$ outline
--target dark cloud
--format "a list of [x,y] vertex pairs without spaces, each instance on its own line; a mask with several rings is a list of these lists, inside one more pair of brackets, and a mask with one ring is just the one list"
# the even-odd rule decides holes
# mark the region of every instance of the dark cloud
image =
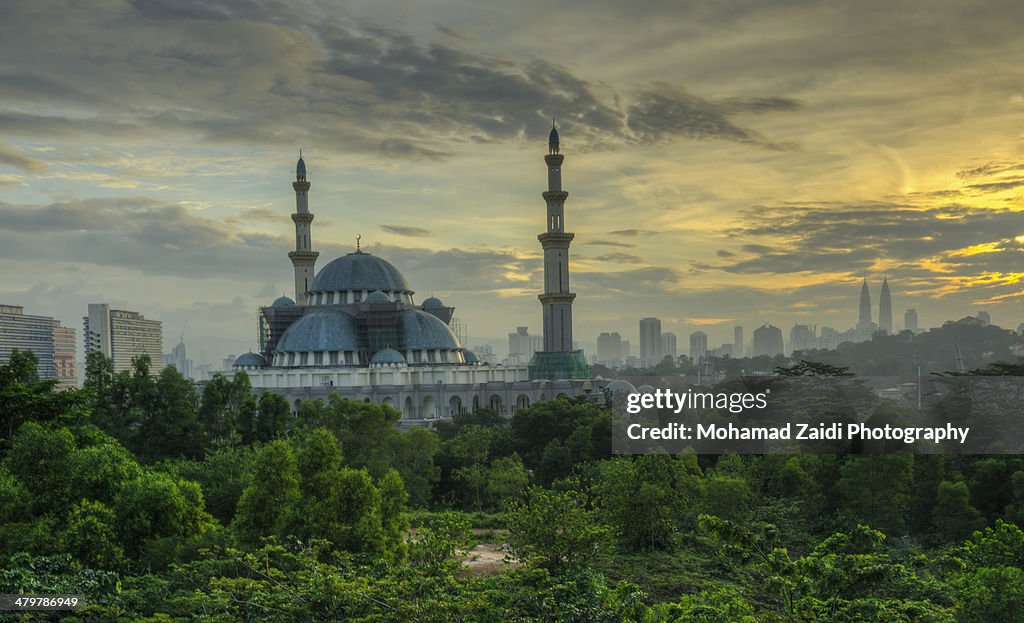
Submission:
[[920,208],[897,204],[873,204],[869,205],[820,208],[759,208],[748,213],[746,218],[733,233],[739,238],[771,241],[765,244],[746,243],[741,249],[749,256],[718,266],[727,272],[759,274],[781,274],[801,272],[843,272],[861,274],[881,262],[939,279],[943,276],[920,266],[924,260],[941,261],[952,274],[973,275],[986,271],[1019,272],[1020,251],[1023,245],[1014,239],[1024,231],[1019,213],[954,205],[929,208]]
[[583,240],[580,244],[598,246],[606,246],[626,248],[634,248],[638,245],[617,241],[601,240]]
[[613,235],[629,237],[644,236],[649,236],[657,234],[658,232],[649,230],[631,229],[625,229],[621,230],[610,231],[609,234]]
[[634,136],[642,143],[658,143],[674,137],[682,137],[700,140],[717,139],[754,144],[774,148],[790,148],[767,140],[755,131],[738,125],[732,118],[736,113],[745,112],[793,111],[801,107],[797,101],[781,98],[733,98],[717,102],[692,95],[678,88],[662,83],[636,94],[627,112],[627,124]]
[[717,249],[716,254],[718,257],[727,258],[735,257],[735,254],[729,251],[725,250],[718,250]]
[[[630,94],[592,81],[538,53],[532,58],[507,58],[464,50],[458,34],[444,26],[442,42],[420,42],[401,30],[378,26],[340,12],[325,15],[315,9],[269,2],[210,2],[135,0],[125,9],[100,5],[86,10],[69,9],[57,20],[42,20],[39,12],[9,10],[0,29],[0,48],[9,66],[33,69],[0,74],[0,132],[19,137],[134,139],[168,136],[193,136],[212,144],[293,146],[298,143],[340,146],[344,149],[402,159],[444,159],[456,151],[460,143],[545,139],[550,118],[557,117],[565,139],[580,151],[633,142],[662,142],[676,138],[711,139],[773,145],[734,120],[738,114],[794,111],[800,104],[777,96],[706,99],[661,84]],[[65,41],[75,39],[75,54],[66,54]],[[48,105],[56,99],[63,104],[58,111]]]
[[626,263],[631,264],[642,263],[644,259],[639,256],[632,254],[620,252],[612,252],[596,256],[594,259],[598,261],[618,263]]
[[1015,178],[1015,179],[996,182],[973,184],[968,186],[969,189],[985,192],[998,192],[1024,186],[1024,178]]
[[674,289],[679,280],[678,271],[672,268],[653,266],[623,271],[607,272],[591,272],[577,271],[574,275],[577,291],[606,292],[610,291],[619,292],[634,292],[652,289],[663,294],[667,289]]
[[387,232],[403,236],[412,237],[430,237],[434,235],[432,231],[419,227],[396,225],[381,225],[380,227]]

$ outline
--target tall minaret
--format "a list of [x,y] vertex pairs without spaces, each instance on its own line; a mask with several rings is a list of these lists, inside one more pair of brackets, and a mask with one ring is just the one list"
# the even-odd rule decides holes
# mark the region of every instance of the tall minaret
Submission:
[[870,296],[867,282],[865,277],[862,283],[862,287],[860,295],[859,318],[858,327],[866,327],[872,324],[872,320]]
[[548,190],[542,194],[547,204],[547,231],[538,236],[544,252],[544,293],[538,297],[542,304],[543,318],[544,351],[565,353],[573,351],[572,322],[572,304],[576,295],[570,291],[569,276],[569,246],[575,235],[564,231],[564,203],[568,195],[561,186],[561,168],[564,158],[559,152],[559,136],[553,122],[549,138],[549,153],[544,157],[548,170]]
[[308,193],[310,185],[306,178],[306,167],[300,151],[296,169],[296,180],[292,185],[296,195],[296,211],[292,216],[296,231],[296,249],[289,253],[295,272],[295,300],[298,305],[306,304],[306,293],[313,280],[315,264],[319,253],[311,250],[311,223],[315,217],[309,212],[308,203]]
[[887,281],[887,275],[883,279],[880,296],[879,321],[878,320],[879,328],[888,334],[892,334],[893,328],[892,304],[890,291]]

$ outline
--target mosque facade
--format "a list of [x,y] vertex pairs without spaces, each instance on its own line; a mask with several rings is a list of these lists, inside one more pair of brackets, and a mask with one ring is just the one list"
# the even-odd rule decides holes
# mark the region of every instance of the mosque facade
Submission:
[[462,345],[449,326],[455,309],[433,296],[417,304],[414,291],[399,269],[384,259],[357,248],[315,270],[318,256],[312,245],[313,214],[309,208],[310,183],[301,153],[295,171],[295,250],[289,253],[294,273],[294,298],[283,296],[258,310],[258,349],[237,358],[233,370],[246,372],[255,391],[282,393],[296,410],[303,400],[327,399],[332,393],[350,399],[392,406],[401,412],[403,426],[422,425],[485,407],[506,415],[542,400],[593,394],[595,389],[581,351],[573,351],[571,305],[576,295],[569,290],[568,248],[573,236],[563,230],[565,192],[561,188],[559,137],[553,126],[547,156],[549,190],[543,193],[547,206],[547,231],[539,236],[545,255],[545,292],[540,295],[545,329],[545,349],[528,365],[503,366],[484,363]]

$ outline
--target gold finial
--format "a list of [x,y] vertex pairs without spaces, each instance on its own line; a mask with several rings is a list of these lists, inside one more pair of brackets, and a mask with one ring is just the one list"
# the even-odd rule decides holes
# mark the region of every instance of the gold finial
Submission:
[[361,249],[360,248],[361,234],[357,234],[356,240],[357,244],[357,252],[360,252]]

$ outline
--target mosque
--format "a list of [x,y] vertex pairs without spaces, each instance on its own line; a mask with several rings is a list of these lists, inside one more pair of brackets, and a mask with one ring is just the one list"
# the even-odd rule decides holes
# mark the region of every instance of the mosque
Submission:
[[553,125],[545,160],[548,170],[548,190],[542,194],[547,206],[547,230],[538,237],[544,251],[544,293],[539,295],[543,310],[544,350],[536,354],[529,365],[509,366],[485,364],[459,342],[449,325],[455,309],[433,296],[417,304],[412,287],[396,266],[357,247],[355,251],[333,260],[315,272],[318,253],[312,248],[311,225],[315,217],[309,208],[306,165],[300,153],[292,186],[296,194],[295,249],[289,253],[295,277],[295,298],[281,297],[259,310],[258,350],[238,357],[233,370],[246,372],[255,391],[282,393],[297,410],[303,400],[326,399],[330,394],[361,401],[390,405],[401,412],[403,426],[429,425],[433,421],[481,408],[490,408],[506,416],[541,400],[586,395],[596,392],[581,350],[573,350],[571,306],[576,295],[569,290],[569,247],[574,235],[564,231],[564,205],[567,194],[561,187],[561,167],[564,157],[559,151],[559,135]]

